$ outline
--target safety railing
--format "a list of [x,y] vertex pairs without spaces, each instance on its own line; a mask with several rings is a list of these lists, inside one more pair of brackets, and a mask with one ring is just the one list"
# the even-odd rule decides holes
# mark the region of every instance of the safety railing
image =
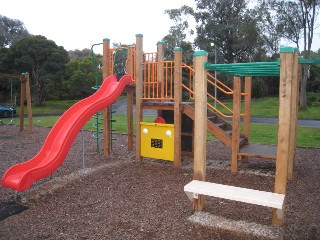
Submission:
[[[143,95],[142,99],[146,101],[170,101],[174,100],[173,87],[174,89],[174,61],[162,61],[160,62],[156,61],[157,57],[156,53],[148,53],[144,54],[143,71]],[[182,62],[182,72],[183,78],[182,82],[183,94],[188,96],[191,101],[194,97],[194,76],[195,72],[193,68]],[[208,91],[207,95],[208,101],[208,108],[225,118],[233,118],[233,110]],[[219,96],[224,95],[233,95],[234,93],[233,89],[232,89],[212,75],[208,73],[207,78],[208,89],[217,89]],[[246,95],[246,93],[241,93],[242,97]],[[245,116],[245,114],[241,114],[241,116]]]
[[[135,81],[135,77],[134,79],[135,73],[135,66],[136,60],[135,62],[136,51],[136,47],[132,45],[133,46],[129,45],[130,46],[124,46],[113,48],[110,49],[109,62],[110,60],[110,73],[113,75],[121,75],[120,78],[123,75],[128,74],[132,76],[133,76],[133,84]],[[115,69],[117,65],[118,69]],[[125,53],[123,52],[120,51],[126,51]],[[119,67],[121,68],[119,71]]]
[[148,53],[144,55],[143,70],[143,95],[142,100],[154,100],[169,101],[173,100],[173,83],[174,79],[173,75],[174,71],[174,61],[163,61],[157,62],[157,53]]
[[[222,116],[226,118],[232,118],[233,116],[233,111],[227,106],[213,95],[211,93],[207,92],[208,102],[207,104],[209,108],[210,109]],[[184,80],[182,86],[184,90],[188,92],[190,100],[194,98],[194,74],[195,72],[193,68],[184,63],[182,65],[184,75],[185,82]],[[233,95],[233,90],[229,87],[216,78],[210,74],[208,73],[208,77],[207,81],[208,85],[219,90],[219,95],[224,94],[229,95]],[[211,103],[215,102],[220,106],[219,109]]]

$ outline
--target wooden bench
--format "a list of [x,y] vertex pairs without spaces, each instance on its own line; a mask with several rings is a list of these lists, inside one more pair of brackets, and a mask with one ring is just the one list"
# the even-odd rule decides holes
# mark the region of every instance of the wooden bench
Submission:
[[184,190],[190,199],[197,199],[199,194],[231,200],[254,204],[274,208],[281,210],[283,210],[284,205],[284,201],[285,195],[271,192],[268,192],[250,189],[219,184],[206,182],[202,181],[194,180],[184,186]]

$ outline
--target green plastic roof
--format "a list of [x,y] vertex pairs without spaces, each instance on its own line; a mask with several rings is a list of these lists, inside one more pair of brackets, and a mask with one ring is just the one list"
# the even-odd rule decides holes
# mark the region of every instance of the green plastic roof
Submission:
[[[229,75],[236,76],[280,76],[280,59],[276,60],[278,61],[272,62],[256,62],[244,63],[222,64],[216,64],[204,63],[204,68],[214,71],[223,72]],[[320,64],[320,58],[315,58],[313,59],[299,59],[299,64]]]
[[237,76],[279,76],[280,74],[280,65],[278,61],[276,62],[257,62],[245,63],[223,64],[215,64],[205,63],[204,66],[207,69],[214,71],[223,72],[230,75]]

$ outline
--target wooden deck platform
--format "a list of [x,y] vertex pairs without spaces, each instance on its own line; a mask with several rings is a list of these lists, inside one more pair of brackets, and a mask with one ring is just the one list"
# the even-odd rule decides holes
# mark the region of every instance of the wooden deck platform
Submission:
[[245,145],[241,146],[239,154],[241,156],[255,157],[262,158],[271,159],[275,160],[276,159],[277,151],[277,146],[275,145],[271,145],[253,144],[247,144],[249,145]]

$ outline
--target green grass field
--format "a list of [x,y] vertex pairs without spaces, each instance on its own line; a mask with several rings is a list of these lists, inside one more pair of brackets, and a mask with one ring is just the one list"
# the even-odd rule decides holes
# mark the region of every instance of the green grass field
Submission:
[[[59,118],[59,115],[75,103],[78,100],[67,100],[63,101],[47,101],[44,106],[33,106],[33,122],[35,126],[41,126],[52,127]],[[277,144],[277,132],[278,126],[271,124],[257,124],[251,123],[250,142],[264,144]],[[252,101],[252,115],[255,116],[277,117],[278,105],[278,100],[274,96]],[[301,147],[307,147],[320,148],[320,128],[310,127],[298,127],[297,141],[297,145]],[[115,122],[114,125],[114,129],[119,133],[127,133],[127,117],[124,115],[114,115]],[[310,119],[320,119],[320,113],[318,105],[299,112],[299,118]],[[85,125],[84,129],[94,131],[93,125],[97,120],[92,119]],[[153,123],[154,117],[144,117],[144,121]],[[19,124],[19,119],[13,119],[13,124]],[[216,139],[212,135],[208,134],[208,139],[212,140]],[[4,124],[8,123],[10,119],[2,119]],[[47,115],[57,115],[55,116],[38,116],[43,114]],[[231,106],[232,103],[225,103]],[[135,130],[135,123],[134,125],[134,132]]]

